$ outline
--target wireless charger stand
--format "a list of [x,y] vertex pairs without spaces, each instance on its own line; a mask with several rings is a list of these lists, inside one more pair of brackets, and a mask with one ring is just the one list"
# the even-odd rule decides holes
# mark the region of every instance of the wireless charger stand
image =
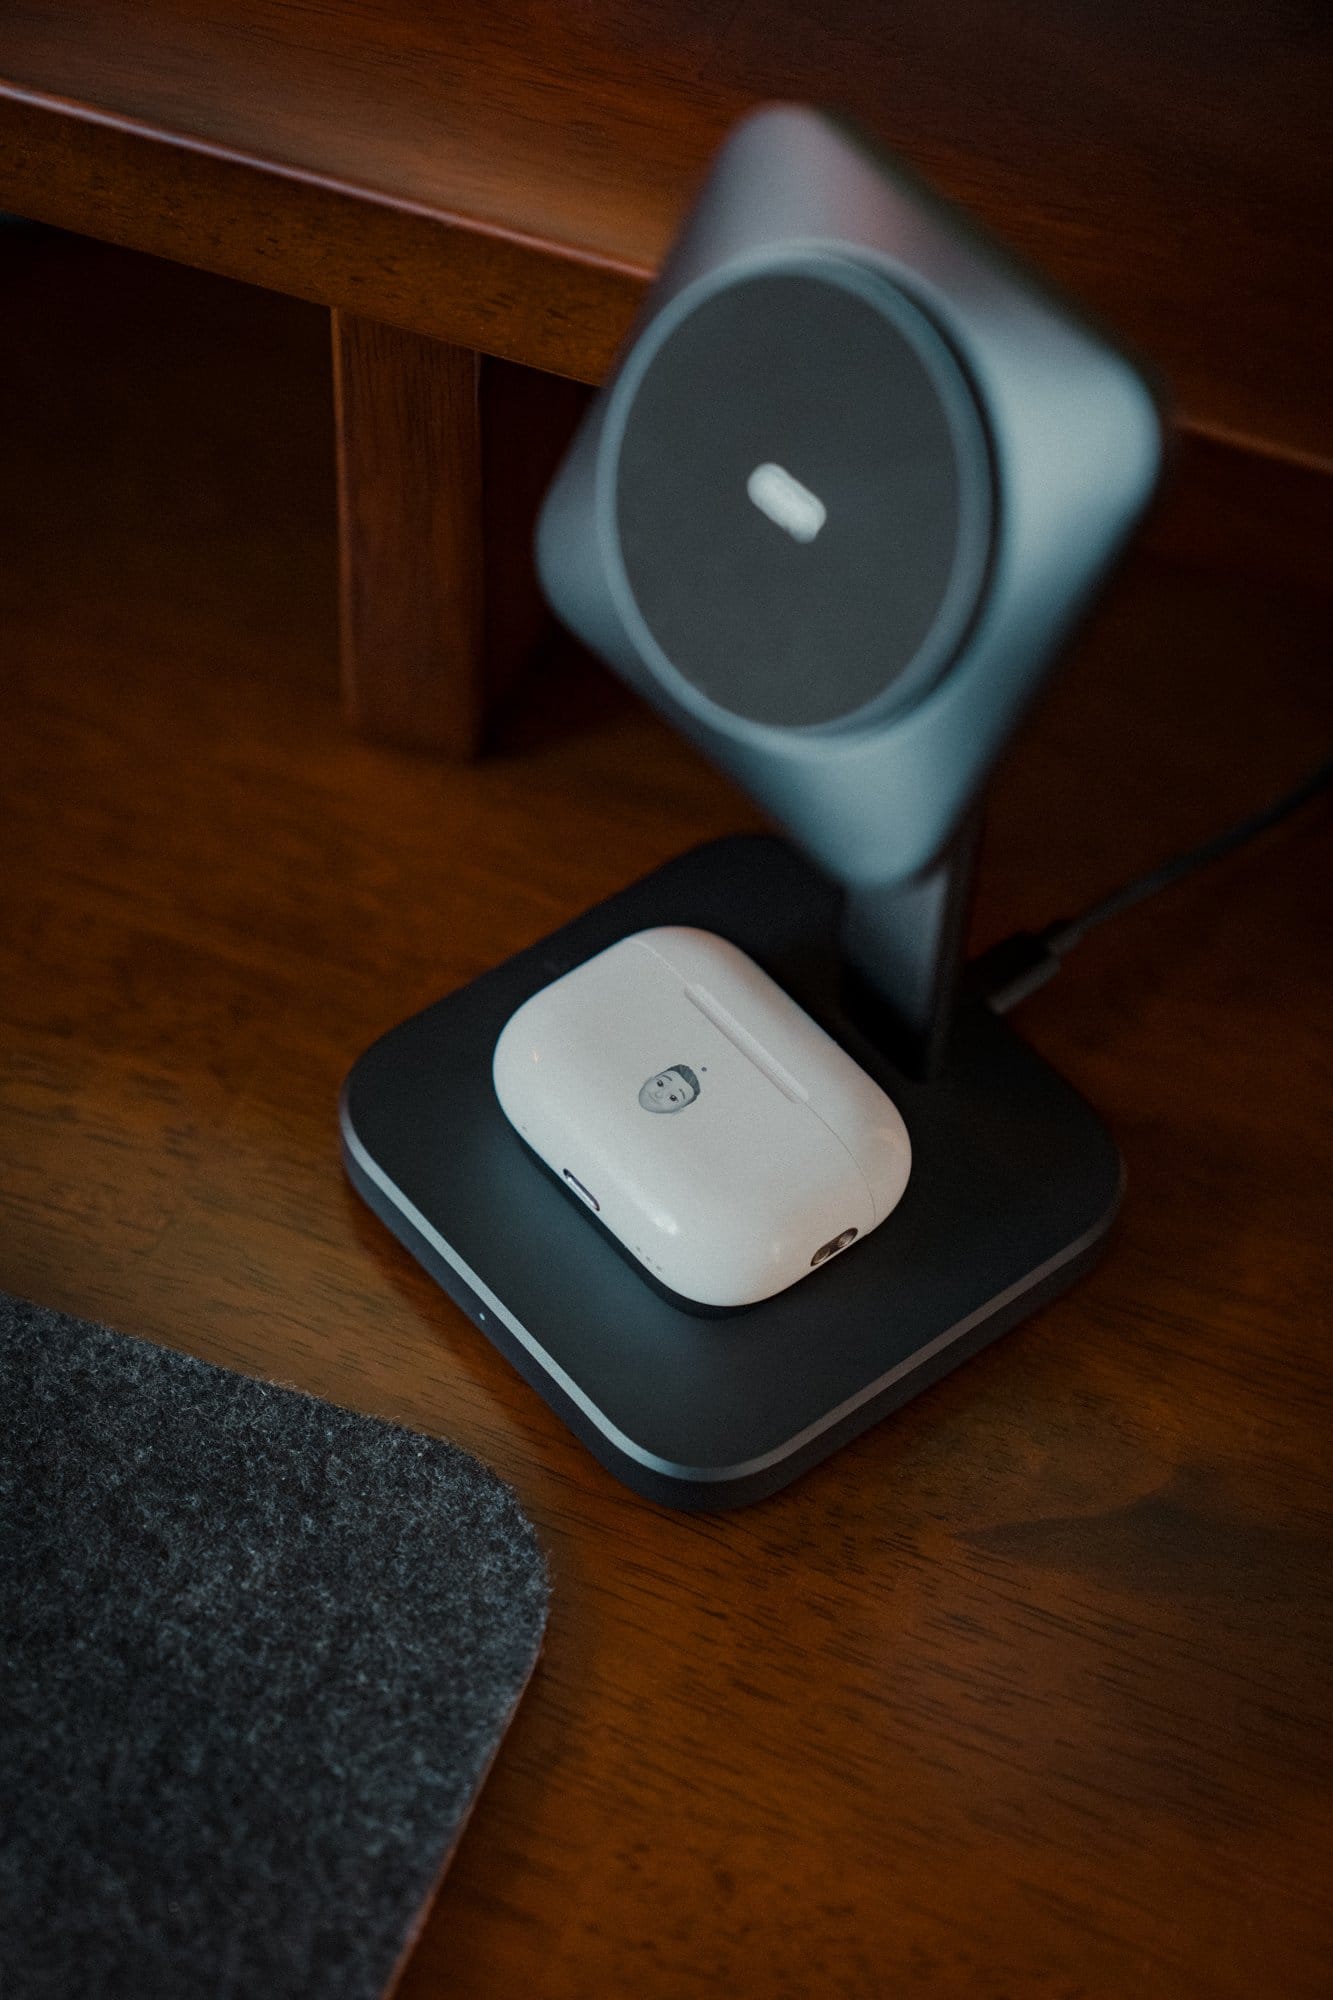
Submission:
[[[1091,1263],[1117,1209],[1123,1176],[1116,1146],[1088,1104],[981,1002],[963,1000],[928,1082],[904,1073],[845,1008],[842,895],[780,839],[738,836],[687,853],[383,1036],[354,1066],[343,1089],[341,1124],[345,1170],[368,1205],[605,1466],[637,1492],[675,1508],[722,1509],[766,1497],[926,1387],[1069,1285]],[[750,955],[839,1040],[899,1105],[912,1141],[912,1177],[899,1207],[866,1239],[778,1297],[724,1316],[690,1313],[654,1289],[512,1131],[490,1081],[493,1046],[508,1017],[534,992],[626,935],[658,925],[689,925],[722,934]]]

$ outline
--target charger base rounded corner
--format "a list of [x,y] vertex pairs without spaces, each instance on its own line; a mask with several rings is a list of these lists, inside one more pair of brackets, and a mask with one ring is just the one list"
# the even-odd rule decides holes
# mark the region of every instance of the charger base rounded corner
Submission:
[[[977,1002],[962,1003],[943,1072],[926,1084],[903,1077],[840,1008],[839,892],[780,839],[740,835],[688,852],[385,1034],[357,1061],[345,1082],[340,1110],[343,1160],[353,1186],[388,1228],[609,1470],[640,1495],[677,1509],[723,1510],[768,1496],[947,1373],[1068,1286],[1094,1261],[1120,1201],[1123,1165],[1112,1139],[1090,1106],[1003,1021]],[[525,998],[623,936],[666,923],[717,931],[751,956],[849,1050],[901,1109],[912,1144],[912,1175],[898,1208],[864,1240],[776,1297],[731,1314],[692,1314],[648,1283],[566,1195],[509,1125],[492,1088],[492,1056],[501,1028]]]

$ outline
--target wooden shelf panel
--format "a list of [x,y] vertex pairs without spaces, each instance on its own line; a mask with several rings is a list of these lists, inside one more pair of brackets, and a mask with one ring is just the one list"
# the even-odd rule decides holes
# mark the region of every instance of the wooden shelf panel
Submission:
[[1324,153],[1333,25],[1325,10],[1133,4],[1110,13],[1035,0],[944,13],[930,0],[843,0],[832,10],[796,0],[593,0],[561,8],[542,0],[460,0],[441,10],[397,0],[335,0],[315,8],[267,0],[37,0],[0,20],[0,203],[62,224],[585,381],[599,379],[715,145],[737,114],[759,99],[786,96],[846,109],[1093,309],[1162,368],[1189,425],[1288,455],[1333,462],[1333,404],[1326,361],[1326,302],[1333,293],[1333,205]]

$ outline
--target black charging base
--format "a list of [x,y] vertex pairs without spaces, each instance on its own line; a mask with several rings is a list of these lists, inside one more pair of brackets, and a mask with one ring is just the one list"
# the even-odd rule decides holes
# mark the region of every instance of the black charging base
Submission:
[[[942,1068],[927,1084],[902,1076],[842,1011],[839,892],[783,842],[764,836],[716,841],[678,859],[383,1036],[351,1069],[341,1106],[343,1160],[352,1183],[379,1217],[606,1466],[637,1492],[676,1508],[720,1509],[766,1497],[950,1370],[1070,1284],[1093,1259],[1118,1206],[1123,1171],[1115,1145],[1089,1106],[1001,1020],[975,1001],[961,1005]],[[841,1042],[899,1105],[912,1140],[912,1177],[898,1209],[863,1242],[778,1297],[731,1314],[704,1316],[687,1311],[651,1288],[519,1140],[500,1111],[491,1082],[492,1049],[506,1020],[529,995],[625,935],[667,923],[717,931],[748,953]]]

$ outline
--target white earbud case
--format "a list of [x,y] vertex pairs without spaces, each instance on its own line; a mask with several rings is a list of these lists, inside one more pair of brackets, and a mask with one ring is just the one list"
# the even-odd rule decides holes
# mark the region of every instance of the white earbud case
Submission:
[[687,1302],[721,1310],[753,1304],[786,1288],[875,1228],[893,1210],[907,1185],[911,1154],[907,1131],[895,1105],[849,1056],[746,955],[718,935],[673,926],[629,936],[529,998],[508,1021],[496,1045],[493,1072],[498,1101],[513,1127],[654,1279]]

